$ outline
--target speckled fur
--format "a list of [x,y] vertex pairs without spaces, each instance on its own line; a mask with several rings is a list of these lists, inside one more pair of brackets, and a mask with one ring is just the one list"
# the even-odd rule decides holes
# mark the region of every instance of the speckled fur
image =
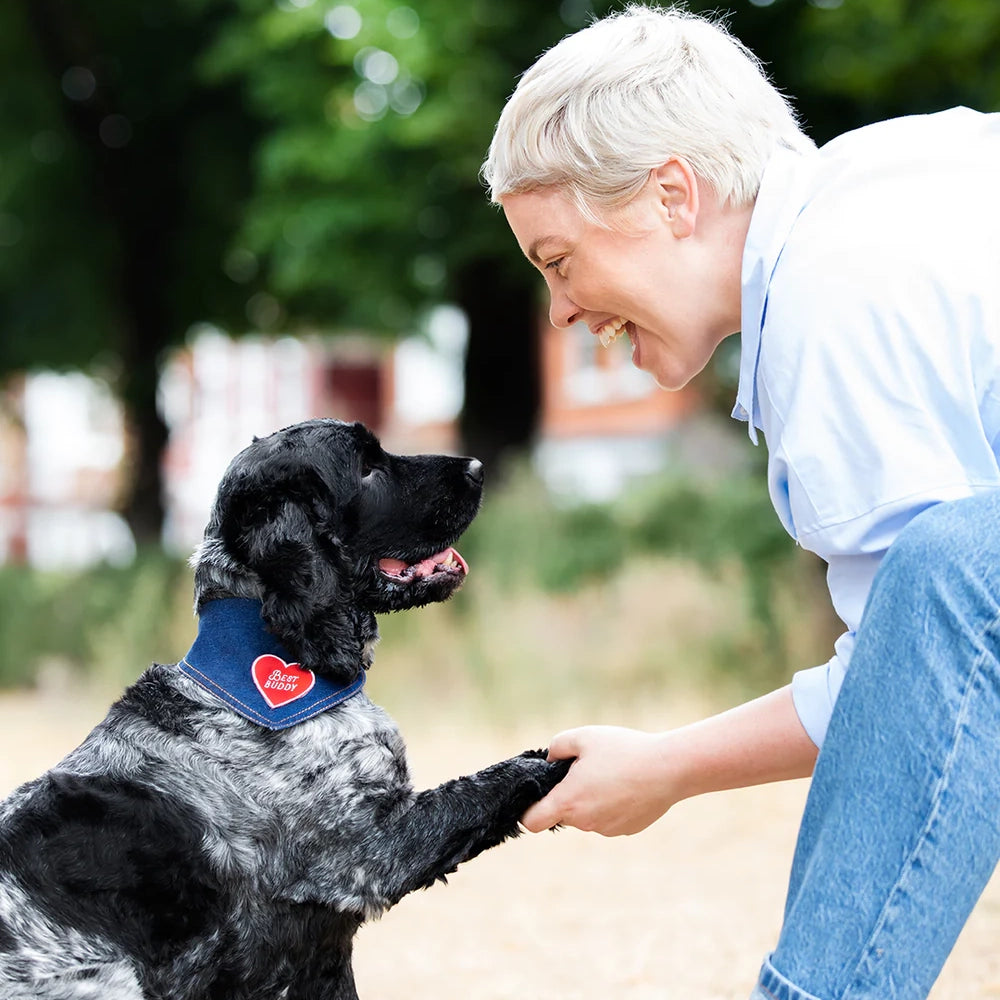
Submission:
[[[412,789],[402,739],[392,719],[362,693],[308,721],[283,731],[269,731],[237,715],[171,665],[153,665],[129,688],[82,745],[48,773],[16,790],[0,807],[0,1000],[351,1000],[357,996],[350,963],[353,937],[360,924],[517,832],[517,817],[565,774],[565,765],[547,764],[541,751],[529,752],[419,794]],[[195,566],[196,608],[222,596],[260,599],[268,626],[305,667],[347,679],[369,666],[377,633],[374,614],[445,599],[459,582],[453,573],[405,583],[378,573],[380,556],[417,562],[453,543],[478,510],[482,476],[477,462],[440,456],[392,456],[359,424],[317,419],[256,441],[237,457],[225,475]]]

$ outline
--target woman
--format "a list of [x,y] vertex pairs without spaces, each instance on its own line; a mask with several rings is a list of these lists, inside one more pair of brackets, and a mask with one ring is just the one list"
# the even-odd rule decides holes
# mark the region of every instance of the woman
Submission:
[[565,39],[525,73],[499,121],[483,174],[523,251],[547,281],[554,325],[585,323],[604,343],[626,333],[636,363],[666,389],[679,388],[701,370],[724,338],[741,331],[741,373],[734,415],[767,437],[769,490],[780,520],[797,541],[827,561],[830,596],[846,628],[827,664],[797,673],[789,686],[696,725],[661,733],[589,726],[559,734],[550,742],[552,758],[577,758],[566,780],[523,817],[533,832],[561,823],[610,835],[638,832],[684,797],[710,791],[814,774],[795,853],[781,937],[763,965],[754,999],[925,998],[1000,855],[1000,197],[1000,118],[963,109],[871,125],[816,150],[753,56],[721,27],[679,12],[632,6]]

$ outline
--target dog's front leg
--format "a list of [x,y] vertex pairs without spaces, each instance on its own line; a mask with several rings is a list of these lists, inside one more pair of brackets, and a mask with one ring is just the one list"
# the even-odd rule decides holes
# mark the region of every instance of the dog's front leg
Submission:
[[366,837],[366,862],[378,871],[380,884],[372,887],[391,906],[409,892],[443,879],[462,863],[518,833],[518,820],[527,808],[550,791],[565,776],[571,761],[546,762],[544,751],[531,751],[499,763],[474,774],[446,782],[436,788],[424,791],[380,814]]

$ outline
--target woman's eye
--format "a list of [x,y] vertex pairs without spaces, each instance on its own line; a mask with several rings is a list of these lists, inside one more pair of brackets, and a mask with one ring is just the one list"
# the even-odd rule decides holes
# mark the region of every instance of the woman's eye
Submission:
[[558,258],[548,262],[545,266],[546,270],[554,270],[558,273],[561,266],[566,258]]

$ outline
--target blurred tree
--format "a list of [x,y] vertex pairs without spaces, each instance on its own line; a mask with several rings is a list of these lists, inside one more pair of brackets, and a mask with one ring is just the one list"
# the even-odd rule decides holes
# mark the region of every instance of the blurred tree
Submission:
[[[733,32],[761,58],[771,79],[793,100],[808,133],[819,145],[846,131],[900,115],[926,113],[962,104],[983,111],[1000,111],[1000,5],[994,0],[865,0],[864,4],[837,0],[742,0],[721,7]],[[738,338],[726,340],[702,378],[702,389],[720,412],[731,411],[738,375]],[[687,6],[702,13],[721,10],[717,3],[695,0]]]
[[330,320],[390,332],[419,326],[422,308],[443,300],[459,304],[469,320],[465,402],[461,423],[464,447],[490,464],[509,449],[527,445],[536,425],[539,391],[536,319],[540,303],[537,279],[522,258],[500,214],[487,203],[477,175],[499,111],[518,76],[542,51],[590,16],[586,0],[425,1],[411,7],[394,0],[360,0],[356,3],[310,0],[239,0],[243,17],[232,19],[204,64],[214,79],[241,81],[256,112],[269,126],[255,159],[255,189],[241,233],[247,248],[260,258],[275,303],[274,320],[285,314],[322,325]]
[[225,257],[249,181],[246,164],[258,126],[245,111],[237,87],[206,86],[197,73],[197,55],[215,37],[222,6],[179,0],[171,5],[144,0],[125,4],[112,0],[23,0],[0,6],[0,294],[5,305],[0,324],[0,372],[40,366],[85,368],[100,364],[110,375],[124,403],[129,425],[132,481],[123,508],[138,542],[158,542],[162,517],[159,462],[167,433],[156,406],[158,367],[163,351],[199,319],[241,317],[248,292],[225,273]]
[[891,117],[931,112],[962,104],[983,111],[1000,110],[1000,63],[995,56],[1000,46],[1000,6],[993,0],[868,0],[863,5],[835,0],[814,0],[804,8],[796,47],[787,53],[784,70],[792,88],[800,90],[806,99],[800,103],[820,143],[847,129]]
[[478,182],[478,170],[497,112],[519,73],[541,50],[589,16],[585,0],[554,3],[427,0],[418,12],[393,0],[363,0],[356,6],[331,0],[180,0],[172,4],[23,0],[0,10],[0,142],[0,289],[8,310],[0,320],[0,369],[102,365],[113,374],[129,416],[134,476],[125,512],[139,541],[156,540],[161,522],[159,459],[167,433],[155,406],[157,369],[163,353],[197,320],[214,320],[231,331],[353,327],[395,334],[418,327],[423,307],[445,300],[457,302],[469,316],[468,386],[462,429],[466,447],[488,461],[530,439],[538,405],[536,330],[538,285]]
[[[230,330],[356,327],[395,334],[418,327],[424,308],[439,301],[456,301],[470,318],[464,446],[488,461],[531,438],[538,402],[536,327],[540,282],[521,258],[500,214],[486,203],[477,174],[497,116],[518,75],[542,50],[612,5],[601,0],[425,0],[413,8],[394,0],[133,0],[20,0],[0,8],[0,369],[103,364],[114,373],[130,419],[135,480],[126,513],[139,541],[157,539],[161,522],[159,460],[166,434],[155,405],[158,361],[196,320],[214,320]],[[1000,8],[991,0],[870,0],[861,5],[828,0],[739,0],[729,18],[733,31],[764,59],[775,82],[792,94],[817,140],[887,115],[963,103],[982,108],[1000,106],[1000,70],[992,54],[1000,41]],[[692,9],[719,9],[694,0]]]

